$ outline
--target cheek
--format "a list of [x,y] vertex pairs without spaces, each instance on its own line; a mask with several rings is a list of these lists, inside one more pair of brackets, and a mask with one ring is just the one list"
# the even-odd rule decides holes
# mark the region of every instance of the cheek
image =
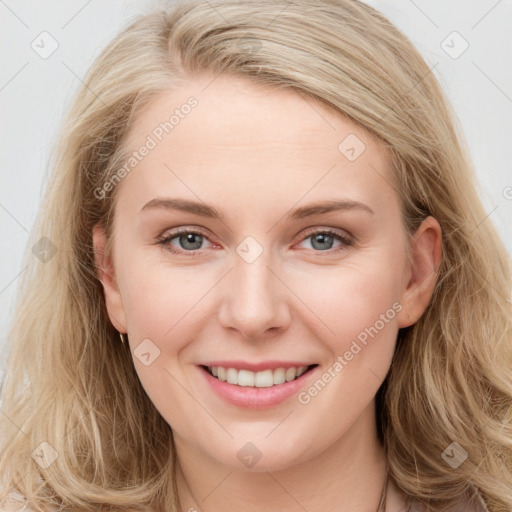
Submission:
[[141,257],[128,259],[125,263],[122,284],[123,303],[127,314],[129,332],[138,338],[154,338],[160,345],[165,339],[173,338],[173,347],[178,351],[179,345],[174,345],[175,338],[172,334],[189,324],[199,308],[201,299],[211,287],[211,280],[203,273],[196,272],[192,267],[172,267],[164,261],[154,261],[148,262],[146,258]]
[[305,406],[304,421],[312,428],[316,428],[317,417],[335,425],[324,441],[328,443],[350,424],[372,400],[389,370],[394,352],[398,330],[397,316],[402,307],[399,301],[399,277],[383,260],[381,265],[376,264],[364,267],[338,269],[324,278],[315,280],[319,291],[309,294],[311,307],[331,332],[321,327],[323,335],[320,339],[327,350],[328,356],[315,382],[298,396],[299,403]]
[[123,262],[125,271],[121,273],[121,291],[126,312],[130,343],[135,369],[142,386],[161,415],[168,421],[172,419],[173,427],[183,414],[183,405],[190,397],[180,384],[183,380],[179,364],[179,354],[195,336],[195,330],[199,324],[196,320],[201,311],[201,299],[211,286],[210,281],[187,268],[173,268],[163,263],[149,262],[143,257],[132,257]]
[[[400,256],[383,253],[368,253],[364,257],[343,263],[338,267],[320,268],[311,273],[307,279],[297,280],[296,292],[330,331],[335,340],[334,345],[339,345],[340,350],[348,343],[366,329],[377,323],[377,328],[382,331],[394,324],[397,311],[401,307],[396,304],[401,295],[401,266],[395,263]],[[381,316],[384,315],[385,326],[382,325]]]

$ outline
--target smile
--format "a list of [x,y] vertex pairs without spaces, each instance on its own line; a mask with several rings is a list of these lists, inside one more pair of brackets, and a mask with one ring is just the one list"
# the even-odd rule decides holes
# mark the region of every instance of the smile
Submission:
[[243,387],[247,387],[266,388],[280,385],[295,380],[312,368],[318,365],[305,366],[284,368],[280,367],[256,372],[245,369],[227,368],[219,366],[201,366],[211,375],[221,381],[236,385]]
[[278,406],[295,396],[307,383],[313,379],[320,368],[318,364],[311,364],[307,361],[297,361],[269,360],[260,362],[237,360],[211,360],[202,362],[196,365],[197,371],[204,377],[198,381],[203,382],[211,392],[222,400],[238,407],[249,409],[265,409]]

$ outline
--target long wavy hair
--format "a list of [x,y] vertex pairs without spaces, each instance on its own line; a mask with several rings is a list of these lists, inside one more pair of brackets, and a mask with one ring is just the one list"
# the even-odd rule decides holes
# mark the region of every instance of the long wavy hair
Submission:
[[[137,376],[130,351],[122,345],[107,315],[102,286],[97,276],[92,243],[92,226],[102,222],[110,241],[117,188],[100,197],[93,192],[111,179],[127,157],[126,137],[139,113],[157,93],[175,88],[197,73],[224,74],[248,78],[255,83],[290,89],[329,106],[378,137],[393,159],[396,189],[402,200],[403,225],[411,237],[426,215],[437,218],[443,230],[443,255],[432,300],[416,325],[400,330],[391,368],[376,398],[378,429],[388,457],[391,476],[402,491],[419,500],[429,509],[442,510],[461,496],[481,495],[490,512],[509,512],[512,502],[512,340],[510,259],[477,195],[474,171],[458,124],[432,71],[406,37],[376,10],[356,0],[194,0],[155,6],[146,14],[138,17],[109,43],[89,70],[61,128],[49,166],[51,175],[36,225],[30,236],[14,319],[8,336],[9,350],[1,393],[0,435],[1,439],[0,472],[4,495],[15,488],[38,511],[51,504],[78,511],[116,510],[178,511],[175,477],[175,452],[172,430],[148,398]],[[456,467],[447,463],[443,454],[462,447],[468,457]],[[41,250],[39,259],[29,249],[38,242]]]

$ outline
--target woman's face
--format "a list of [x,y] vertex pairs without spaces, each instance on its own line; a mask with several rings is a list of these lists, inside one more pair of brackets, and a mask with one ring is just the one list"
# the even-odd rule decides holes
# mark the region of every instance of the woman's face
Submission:
[[[381,144],[361,128],[316,101],[289,90],[278,91],[224,75],[194,79],[189,86],[157,96],[137,120],[128,141],[138,161],[117,186],[113,259],[102,255],[104,240],[101,230],[95,228],[94,241],[110,318],[119,332],[127,332],[137,374],[154,405],[172,428],[179,451],[194,453],[232,467],[265,470],[284,468],[319,454],[342,439],[356,439],[365,432],[375,434],[374,398],[391,365],[398,329],[413,324],[421,315],[429,300],[440,255],[438,224],[429,217],[414,236],[412,263],[406,257],[407,238],[401,222],[400,198],[392,185],[391,163]],[[224,382],[207,372],[211,366],[222,367],[212,371],[234,383]]]

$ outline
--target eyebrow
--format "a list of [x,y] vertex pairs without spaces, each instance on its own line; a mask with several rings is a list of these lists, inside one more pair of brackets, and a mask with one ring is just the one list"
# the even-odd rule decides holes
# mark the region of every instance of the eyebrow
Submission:
[[[142,207],[141,212],[153,209],[163,209],[180,211],[197,215],[203,217],[217,219],[221,220],[225,218],[217,209],[204,203],[175,198],[156,198],[151,200]],[[295,209],[287,214],[287,218],[291,220],[296,220],[315,215],[326,214],[334,211],[347,210],[359,210],[374,214],[375,212],[370,207],[363,203],[357,201],[347,200],[329,200],[315,203]]]

